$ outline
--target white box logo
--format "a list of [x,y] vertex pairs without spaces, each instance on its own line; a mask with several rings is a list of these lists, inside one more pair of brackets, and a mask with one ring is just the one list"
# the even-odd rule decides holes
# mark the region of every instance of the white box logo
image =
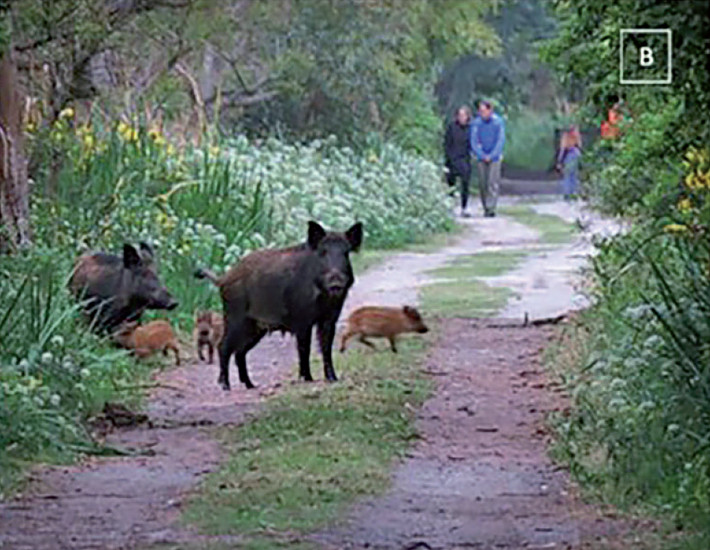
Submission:
[[657,85],[672,84],[672,33],[670,29],[620,29],[620,64],[619,68],[620,84],[637,85]]

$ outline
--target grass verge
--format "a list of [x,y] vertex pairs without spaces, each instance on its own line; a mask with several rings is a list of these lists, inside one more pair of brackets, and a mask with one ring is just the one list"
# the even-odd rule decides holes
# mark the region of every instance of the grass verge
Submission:
[[220,435],[227,460],[218,471],[208,476],[185,510],[184,519],[208,534],[241,534],[262,535],[268,532],[305,532],[313,530],[337,518],[344,506],[360,495],[379,493],[388,485],[391,460],[404,451],[416,435],[413,425],[413,411],[424,401],[430,390],[430,383],[418,368],[431,340],[409,338],[401,344],[400,353],[362,351],[355,345],[338,361],[339,383],[334,385],[297,385],[270,401],[258,418],[235,429],[223,430]]
[[421,290],[422,308],[429,313],[441,317],[489,317],[494,315],[504,306],[513,293],[509,288],[492,286],[478,279],[478,277],[493,277],[501,275],[511,270],[523,260],[531,252],[523,250],[502,250],[498,251],[485,251],[480,253],[456,257],[445,266],[429,271],[434,277],[452,280],[428,285]]
[[480,253],[456,257],[445,266],[428,272],[438,278],[454,278],[495,277],[511,270],[530,254],[530,251],[522,250],[504,250],[500,251],[485,251]]
[[549,214],[541,214],[537,212],[529,206],[516,205],[512,206],[503,207],[499,209],[500,214],[509,216],[515,219],[515,220],[536,230],[540,233],[540,241],[543,243],[556,244],[565,244],[571,242],[578,231],[574,225],[566,222],[557,216]]
[[427,285],[422,289],[421,296],[422,308],[430,314],[441,317],[465,317],[476,318],[493,316],[504,306],[513,293],[508,287],[493,287],[479,280],[472,279]]

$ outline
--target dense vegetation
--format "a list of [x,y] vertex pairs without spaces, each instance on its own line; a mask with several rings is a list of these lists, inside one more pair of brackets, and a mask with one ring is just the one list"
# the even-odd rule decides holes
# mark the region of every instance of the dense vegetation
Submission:
[[[710,377],[710,248],[708,244],[710,201],[710,127],[706,113],[710,98],[710,76],[706,67],[710,36],[710,16],[702,2],[685,1],[660,3],[642,0],[557,2],[562,33],[546,46],[545,57],[557,67],[566,87],[583,99],[579,117],[597,126],[618,96],[624,101],[621,138],[604,142],[586,153],[589,175],[585,190],[600,209],[633,220],[629,234],[602,242],[590,276],[596,305],[582,315],[581,324],[555,362],[571,387],[574,404],[570,416],[560,419],[558,426],[561,436],[560,455],[569,462],[576,476],[600,489],[603,496],[615,502],[670,514],[688,535],[697,534],[699,548],[706,548],[710,534]],[[618,86],[618,53],[620,28],[669,28],[673,30],[673,83],[667,86]]]

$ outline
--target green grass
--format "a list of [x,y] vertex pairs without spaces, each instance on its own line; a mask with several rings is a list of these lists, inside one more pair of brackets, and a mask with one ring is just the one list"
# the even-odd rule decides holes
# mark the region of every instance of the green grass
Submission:
[[403,251],[419,253],[433,253],[445,247],[453,245],[463,232],[464,226],[457,223],[448,231],[434,234],[427,237],[425,240],[407,245]]
[[233,550],[237,549],[242,550],[278,550],[282,549],[295,550],[317,550],[321,547],[313,543],[300,540],[296,537],[285,535],[281,536],[275,534],[271,536],[261,536],[253,537],[243,540],[202,540],[187,542],[182,542],[179,544],[159,544],[139,547],[139,550]]
[[396,252],[389,250],[375,249],[373,250],[361,250],[360,252],[350,255],[351,264],[355,275],[357,276],[363,273],[369,269],[381,263],[387,259],[387,257],[395,253]]
[[450,278],[455,279],[481,277],[495,277],[513,269],[531,252],[523,250],[503,250],[501,251],[485,251],[480,253],[461,256],[457,257],[445,266],[427,272],[438,278]]
[[512,217],[517,221],[539,232],[541,242],[551,244],[566,244],[572,241],[579,230],[572,224],[566,222],[557,216],[548,214],[542,214],[538,213],[531,207],[519,205],[512,206],[504,207],[499,209],[500,214]]
[[494,316],[507,302],[514,293],[507,287],[493,287],[479,280],[474,279],[443,283],[438,283],[425,286],[422,290],[421,296],[422,308],[429,314],[441,317],[456,317],[477,318]]
[[422,403],[430,391],[430,384],[418,368],[426,352],[430,340],[410,338],[402,342],[400,353],[361,351],[355,345],[337,360],[338,383],[333,385],[299,384],[269,402],[258,418],[238,428],[225,430],[220,434],[225,454],[229,457],[218,471],[209,475],[185,509],[184,520],[208,534],[258,534],[267,531],[307,532],[334,520],[348,503],[359,496],[382,492],[388,486],[390,465],[394,457],[402,453],[416,436],[412,411]]

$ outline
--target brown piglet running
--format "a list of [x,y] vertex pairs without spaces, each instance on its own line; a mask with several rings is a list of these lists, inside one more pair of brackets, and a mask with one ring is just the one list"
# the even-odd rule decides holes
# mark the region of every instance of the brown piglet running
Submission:
[[208,357],[208,363],[213,364],[214,352],[218,347],[222,339],[224,331],[224,318],[222,314],[212,311],[201,311],[196,313],[195,318],[195,324],[193,332],[193,336],[198,356],[201,361],[206,361],[203,352],[204,347],[207,347]]
[[113,336],[115,341],[120,345],[133,351],[135,355],[141,358],[145,358],[156,352],[161,352],[167,356],[168,350],[173,350],[176,360],[176,365],[180,366],[180,359],[177,339],[173,330],[169,322],[164,320],[157,320],[139,326],[136,322],[128,322],[123,324]]
[[370,337],[383,337],[389,340],[392,351],[396,353],[396,337],[400,334],[409,332],[424,333],[429,331],[416,308],[409,306],[405,306],[401,308],[387,307],[366,306],[356,310],[349,316],[346,329],[342,337],[340,349],[341,353],[345,351],[348,340],[354,336],[359,336],[359,341],[375,349],[375,345],[366,338]]

